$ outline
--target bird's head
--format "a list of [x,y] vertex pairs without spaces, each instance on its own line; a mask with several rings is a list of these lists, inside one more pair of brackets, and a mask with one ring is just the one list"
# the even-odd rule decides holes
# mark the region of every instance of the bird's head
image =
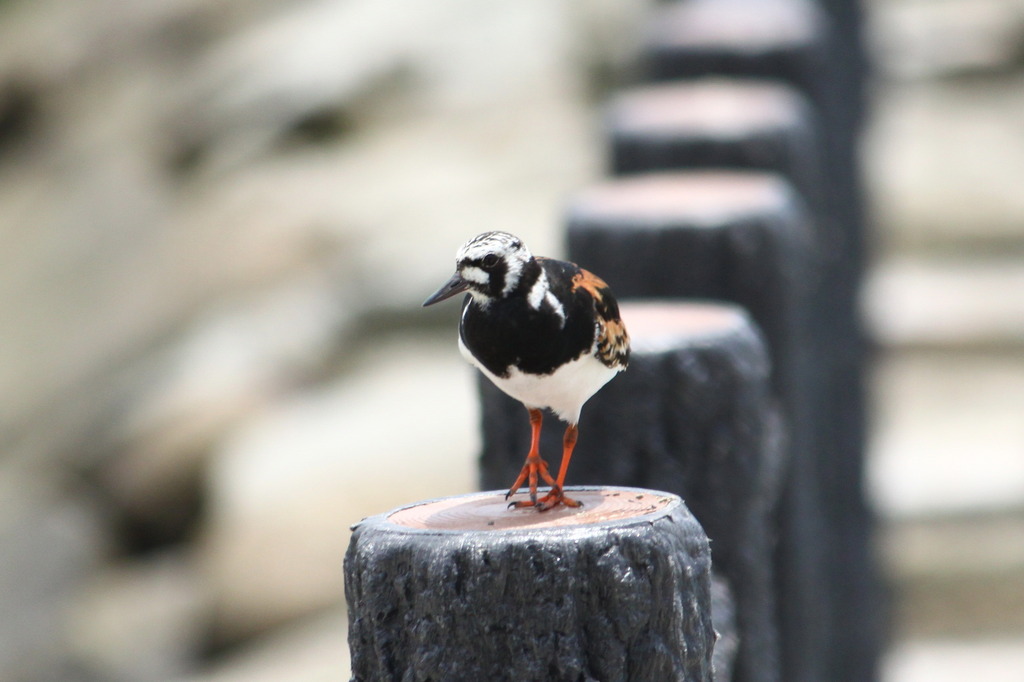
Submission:
[[470,293],[477,302],[484,304],[496,298],[506,296],[516,288],[525,267],[533,260],[533,256],[520,238],[505,232],[493,231],[478,235],[461,246],[456,255],[456,271],[449,280],[422,304],[428,306],[464,292]]

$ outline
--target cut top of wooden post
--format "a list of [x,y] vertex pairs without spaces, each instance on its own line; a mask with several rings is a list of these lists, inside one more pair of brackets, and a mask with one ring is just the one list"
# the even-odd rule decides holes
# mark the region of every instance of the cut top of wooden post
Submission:
[[772,173],[739,171],[706,171],[702,172],[661,172],[641,174],[594,184],[580,191],[571,198],[568,209],[570,222],[598,223],[611,222],[620,227],[642,227],[651,221],[661,228],[667,222],[682,220],[684,224],[705,223],[716,225],[733,222],[745,216],[788,215],[799,205],[799,200],[792,188],[782,177]]
[[688,301],[684,303],[642,302],[629,300],[620,303],[620,312],[630,334],[633,353],[646,354],[662,352],[683,346],[745,333],[751,328],[751,322],[745,310],[739,306],[720,303]]
[[621,92],[610,101],[607,116],[615,134],[652,136],[659,133],[675,137],[685,132],[709,134],[744,135],[753,131],[766,129],[781,130],[806,127],[811,114],[810,105],[799,92],[782,83],[750,79],[728,79],[710,78],[698,81],[684,81],[635,87]]
[[614,176],[664,170],[721,169],[744,169],[776,172],[785,176],[815,208],[821,203],[822,183],[817,136],[817,115],[806,96],[791,85],[773,80],[746,78],[703,78],[693,81],[675,81],[632,88],[619,93],[606,108],[605,119],[609,140],[609,167]]
[[532,530],[602,524],[618,521],[635,522],[646,516],[655,515],[683,504],[679,497],[671,494],[635,488],[613,487],[567,487],[566,491],[583,504],[582,508],[572,509],[560,507],[542,513],[532,509],[508,509],[504,491],[493,491],[431,500],[410,505],[391,512],[386,517],[387,523],[415,530],[441,532]]
[[805,0],[698,0],[667,5],[655,12],[648,30],[650,44],[656,48],[726,48],[753,53],[785,49],[818,43],[821,39],[825,18],[822,12],[812,3]]

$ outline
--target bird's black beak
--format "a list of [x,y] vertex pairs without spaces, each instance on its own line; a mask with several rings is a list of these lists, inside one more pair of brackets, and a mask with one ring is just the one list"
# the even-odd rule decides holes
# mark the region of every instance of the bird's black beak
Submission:
[[447,299],[465,291],[469,288],[469,282],[462,278],[457,271],[448,281],[433,294],[424,301],[423,306],[425,307]]

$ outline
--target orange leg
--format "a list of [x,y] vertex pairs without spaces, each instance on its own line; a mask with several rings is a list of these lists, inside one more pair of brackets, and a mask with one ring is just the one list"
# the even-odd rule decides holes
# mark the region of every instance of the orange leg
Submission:
[[530,502],[520,501],[510,503],[510,507],[520,508],[538,506],[537,490],[538,476],[554,489],[558,485],[548,471],[548,464],[539,456],[539,445],[543,414],[540,409],[529,409],[529,414],[532,432],[531,447],[520,473],[506,495],[506,500],[517,492],[524,482],[528,482],[530,494]]
[[566,496],[563,491],[565,478],[578,436],[578,427],[574,424],[568,424],[563,439],[563,453],[557,480],[553,485],[550,492],[537,501],[536,507],[542,511],[556,507],[560,504],[570,507],[580,507],[582,503]]

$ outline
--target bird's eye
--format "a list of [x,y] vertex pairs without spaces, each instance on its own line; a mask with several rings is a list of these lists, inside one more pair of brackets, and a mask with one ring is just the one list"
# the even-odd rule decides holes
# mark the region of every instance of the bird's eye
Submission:
[[483,267],[488,268],[488,269],[493,267],[497,264],[499,259],[497,255],[493,254],[488,254],[483,258],[482,263]]

